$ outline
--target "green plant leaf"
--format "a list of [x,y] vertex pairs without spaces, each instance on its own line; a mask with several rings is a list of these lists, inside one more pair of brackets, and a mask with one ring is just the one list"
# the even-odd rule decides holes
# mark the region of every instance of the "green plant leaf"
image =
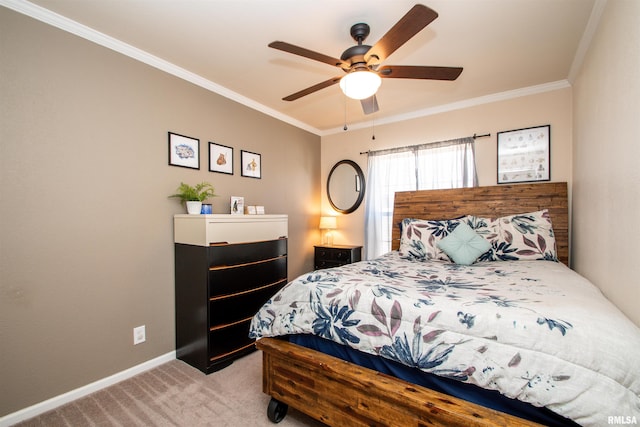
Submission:
[[216,196],[214,188],[212,184],[206,182],[202,182],[193,186],[181,182],[180,186],[177,188],[176,193],[169,196],[171,198],[179,198],[182,202],[191,201],[203,201],[209,198]]

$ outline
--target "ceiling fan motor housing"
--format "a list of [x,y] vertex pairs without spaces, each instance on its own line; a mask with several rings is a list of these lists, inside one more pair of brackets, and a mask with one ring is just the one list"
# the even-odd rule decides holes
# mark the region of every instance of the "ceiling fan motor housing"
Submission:
[[364,23],[358,23],[351,26],[350,33],[353,39],[360,44],[365,40],[370,33],[370,28],[368,24]]
[[366,61],[364,59],[364,55],[370,50],[371,46],[367,45],[359,44],[361,45],[356,45],[351,47],[344,51],[340,58],[342,61],[349,62],[352,66],[359,63],[362,63],[366,65]]
[[352,66],[348,69],[343,69],[348,72],[349,71],[367,69],[367,62],[363,56],[371,49],[371,46],[362,44],[363,41],[367,38],[370,33],[370,26],[365,23],[357,23],[352,26],[350,30],[351,37],[359,44],[349,48],[342,53],[340,59],[350,64]]

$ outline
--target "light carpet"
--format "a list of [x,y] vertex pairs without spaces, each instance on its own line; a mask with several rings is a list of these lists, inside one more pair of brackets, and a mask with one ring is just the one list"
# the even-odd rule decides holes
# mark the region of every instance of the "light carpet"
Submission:
[[109,387],[18,424],[19,427],[52,426],[212,426],[245,427],[249,426],[318,427],[322,424],[291,408],[283,421],[278,424],[270,423],[266,414],[270,397],[262,393],[262,353],[258,351],[237,360],[230,366],[212,374],[206,375],[182,361],[174,360]]

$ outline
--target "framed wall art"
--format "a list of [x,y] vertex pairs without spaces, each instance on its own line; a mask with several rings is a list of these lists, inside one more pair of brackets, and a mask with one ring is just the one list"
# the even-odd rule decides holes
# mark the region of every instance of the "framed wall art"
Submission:
[[261,179],[261,155],[259,154],[241,150],[241,175],[247,177],[256,178]]
[[234,175],[233,174],[233,148],[222,145],[217,143],[209,142],[209,171]]
[[497,136],[497,184],[542,181],[550,181],[550,125],[499,132]]
[[199,139],[197,139],[182,135],[170,132],[168,132],[169,160],[169,165],[196,169],[200,169],[199,162]]

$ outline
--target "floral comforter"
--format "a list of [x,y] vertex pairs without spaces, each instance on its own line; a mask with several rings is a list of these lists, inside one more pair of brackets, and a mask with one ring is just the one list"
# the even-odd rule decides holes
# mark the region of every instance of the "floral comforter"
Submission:
[[317,335],[371,354],[382,356],[431,373],[496,390],[507,396],[550,409],[585,426],[603,426],[611,419],[640,420],[640,330],[606,299],[594,285],[562,264],[551,261],[508,261],[477,263],[471,266],[462,266],[444,261],[421,262],[403,259],[396,251],[382,257],[337,268],[315,271],[301,276],[291,282],[262,307],[253,319],[250,334],[254,338],[303,333]]

